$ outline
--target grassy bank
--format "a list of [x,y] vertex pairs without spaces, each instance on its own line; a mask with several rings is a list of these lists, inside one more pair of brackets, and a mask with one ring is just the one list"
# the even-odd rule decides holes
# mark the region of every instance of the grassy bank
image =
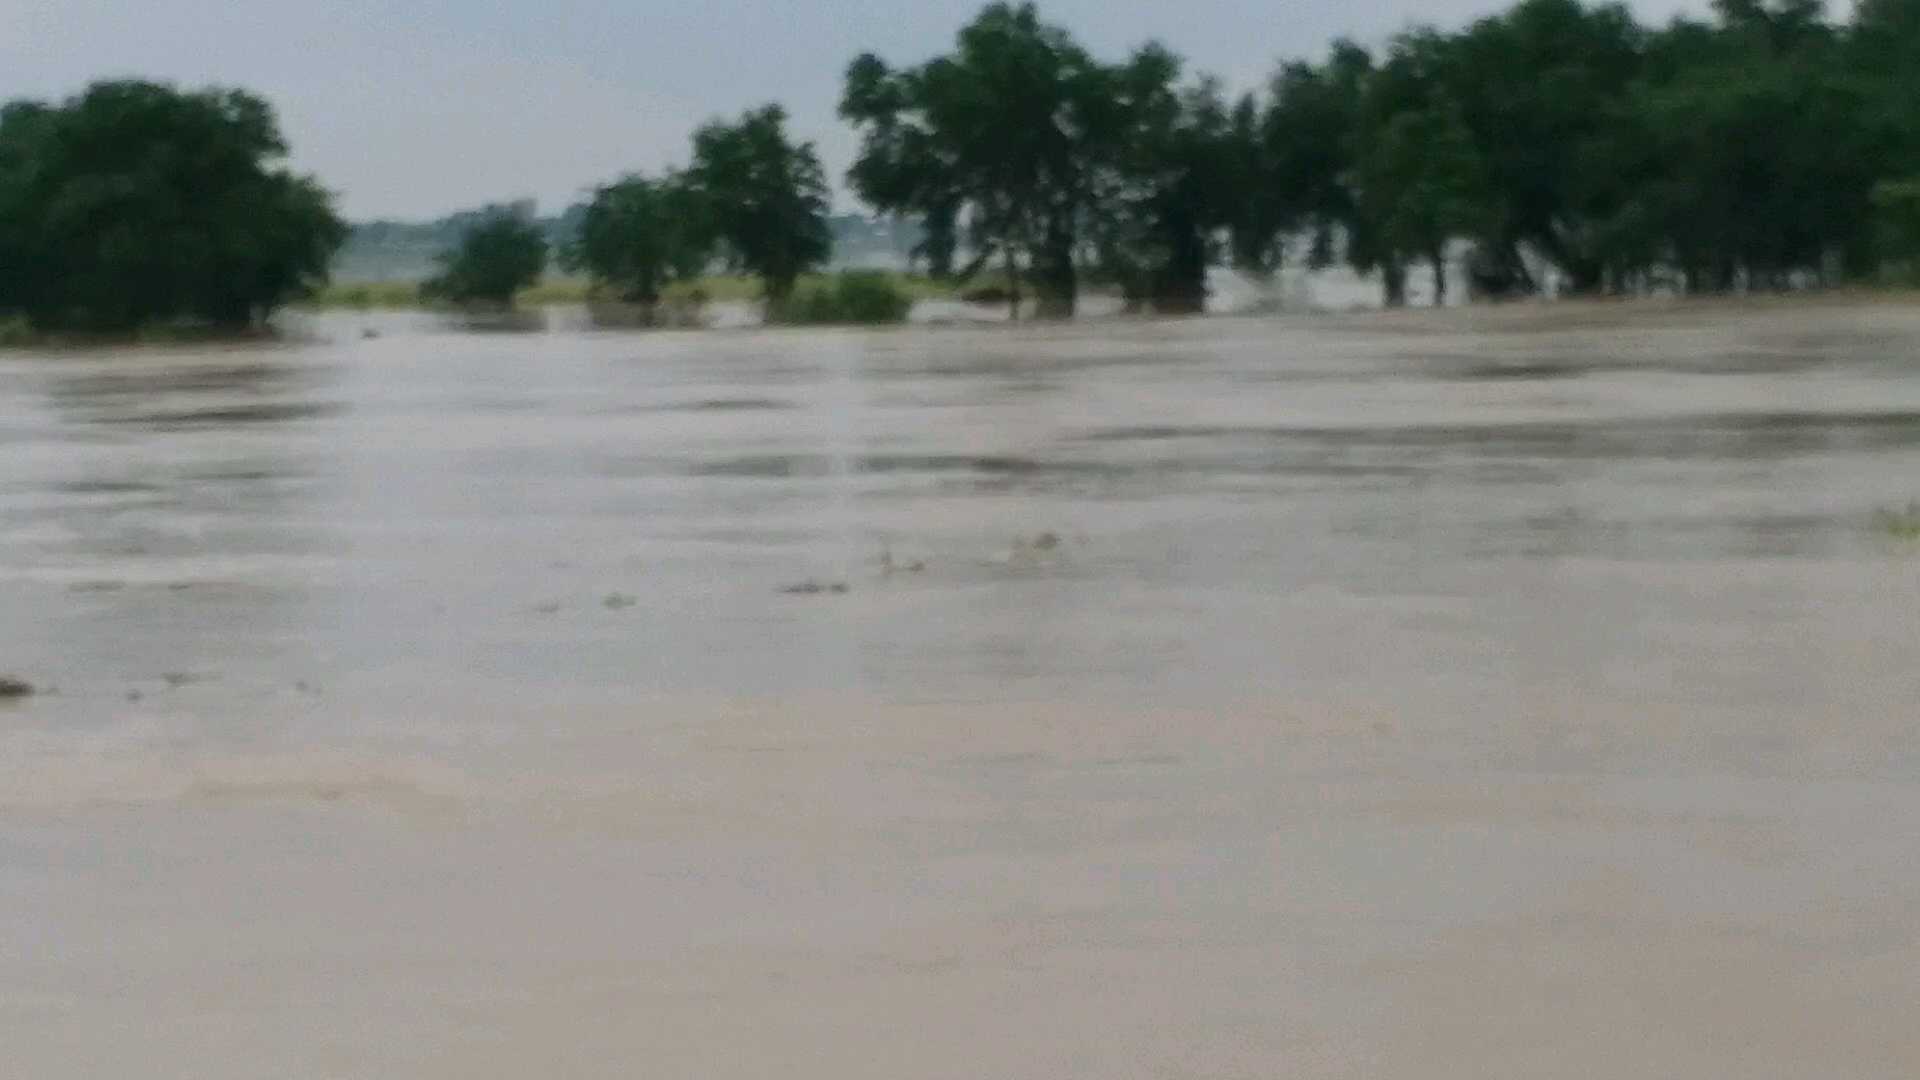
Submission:
[[[408,309],[429,306],[421,299],[419,283],[406,281],[372,282],[341,281],[330,284],[302,306],[318,309]],[[743,276],[717,275],[670,287],[666,298],[672,301],[685,301],[700,297],[712,302],[754,302],[762,298],[759,280]],[[520,293],[516,302],[527,307],[581,305],[594,299],[591,283],[579,278],[550,278]],[[949,283],[937,282],[922,276],[888,271],[885,275],[894,287],[916,300],[957,298],[962,290]],[[816,274],[803,277],[799,284],[800,291],[812,291],[831,287],[838,278],[832,274]]]

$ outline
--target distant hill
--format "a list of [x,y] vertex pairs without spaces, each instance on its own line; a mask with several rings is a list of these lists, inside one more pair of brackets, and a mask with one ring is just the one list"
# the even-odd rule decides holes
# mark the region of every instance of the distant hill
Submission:
[[[506,212],[532,218],[546,231],[555,248],[572,239],[585,206],[576,204],[559,215],[538,217],[532,202],[523,201],[462,211],[431,222],[374,221],[354,224],[333,265],[335,280],[358,282],[419,281],[435,273],[437,257],[454,249],[468,227],[485,217]],[[921,231],[916,223],[844,213],[829,218],[834,242],[834,267],[897,268],[906,266],[913,247],[921,241]]]

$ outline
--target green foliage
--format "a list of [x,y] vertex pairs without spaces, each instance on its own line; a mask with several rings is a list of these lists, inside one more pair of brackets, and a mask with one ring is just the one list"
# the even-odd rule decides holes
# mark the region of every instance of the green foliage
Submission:
[[325,280],[329,260],[346,233],[327,193],[312,180],[278,167],[287,150],[271,108],[253,95],[231,90],[181,91],[154,82],[101,82],[61,105],[17,101],[0,109],[0,313],[25,317],[36,329],[120,333],[160,323],[192,323],[227,328],[257,326],[275,309]]
[[1085,217],[1096,257],[1095,276],[1117,284],[1131,307],[1151,306],[1161,311],[1196,312],[1205,308],[1207,271],[1222,254],[1218,234],[1234,222],[1234,209],[1244,198],[1232,143],[1233,121],[1217,85],[1209,80],[1182,86],[1180,61],[1158,46],[1148,46],[1108,74],[1115,123],[1093,175],[1095,206]]
[[1348,258],[1360,272],[1381,271],[1390,307],[1404,303],[1406,267],[1418,259],[1432,265],[1435,304],[1445,302],[1448,245],[1457,238],[1485,233],[1495,217],[1486,206],[1485,164],[1445,83],[1447,56],[1445,40],[1430,31],[1406,34],[1394,42],[1385,61],[1366,78],[1349,147]]
[[562,262],[568,269],[587,273],[596,285],[611,289],[625,302],[648,306],[658,303],[664,290],[675,282],[698,278],[710,261],[713,244],[711,216],[701,195],[680,178],[672,175],[658,181],[634,175],[598,189],[582,216],[575,239],[562,251]]
[[768,312],[769,322],[800,325],[845,324],[883,325],[906,322],[915,299],[891,274],[872,271],[847,271],[825,281],[810,283],[782,299],[770,302]]
[[1920,284],[1920,178],[1884,181],[1876,185],[1871,195],[1876,215],[1880,250],[1895,261],[1909,284]]
[[1908,541],[1920,541],[1920,501],[1914,501],[1901,508],[1883,508],[1875,512],[1874,521],[1876,529],[1885,535],[1896,539]]
[[517,293],[539,281],[548,260],[548,242],[542,230],[529,218],[518,214],[501,214],[470,226],[458,250],[441,258],[442,273],[421,285],[422,298],[459,305],[511,306]]
[[719,240],[729,266],[761,278],[768,299],[777,303],[789,295],[801,274],[824,264],[832,253],[827,220],[829,194],[824,172],[812,143],[793,143],[786,134],[786,112],[775,104],[746,114],[735,123],[711,122],[694,133],[693,161],[684,178],[688,199],[698,203],[703,221],[702,234]]
[[862,130],[863,148],[848,178],[861,197],[882,210],[923,215],[929,238],[924,251],[935,274],[948,273],[962,234],[976,257],[963,276],[998,258],[1006,267],[1017,297],[1022,276],[1031,278],[1047,313],[1071,314],[1078,285],[1076,257],[1084,217],[1091,207],[1093,176],[1127,119],[1112,97],[1111,75],[1063,30],[1040,22],[1034,5],[995,3],[960,31],[954,51],[917,67],[896,71],[872,54],[857,59],[848,71],[841,113]]

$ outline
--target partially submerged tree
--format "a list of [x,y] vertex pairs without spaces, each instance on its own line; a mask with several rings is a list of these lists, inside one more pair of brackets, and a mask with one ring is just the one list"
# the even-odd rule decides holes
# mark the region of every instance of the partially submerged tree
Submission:
[[1209,269],[1222,259],[1221,233],[1236,221],[1235,207],[1248,193],[1235,187],[1240,157],[1235,151],[1233,122],[1217,84],[1209,80],[1182,86],[1180,60],[1162,47],[1151,44],[1108,73],[1110,109],[1094,149],[1093,204],[1085,214],[1100,275],[1119,284],[1130,306],[1184,313],[1204,310]]
[[826,263],[831,254],[831,237],[827,223],[829,193],[824,172],[812,143],[795,143],[787,136],[785,111],[776,104],[744,114],[737,122],[711,122],[695,132],[692,162],[684,177],[687,188],[702,206],[707,224],[732,267],[761,278],[768,300],[777,304],[790,295],[799,276]]
[[61,105],[17,101],[0,110],[0,314],[17,313],[41,329],[123,332],[154,323],[186,321],[229,329],[260,325],[276,309],[325,281],[331,256],[346,236],[327,191],[280,164],[288,151],[271,108],[259,98],[233,89],[186,92],[149,81],[101,82]]
[[1484,170],[1478,150],[1444,85],[1445,42],[1431,30],[1405,34],[1394,42],[1387,58],[1367,79],[1351,147],[1352,214],[1364,225],[1354,227],[1369,242],[1354,249],[1356,269],[1382,271],[1388,307],[1404,304],[1406,268],[1418,260],[1431,266],[1434,305],[1445,303],[1450,243],[1458,239],[1484,236],[1492,219],[1486,208]]
[[961,230],[974,258],[969,273],[997,261],[1007,272],[1017,305],[1022,280],[1033,281],[1043,314],[1072,314],[1078,287],[1077,257],[1084,217],[1091,204],[1099,132],[1112,129],[1112,118],[1097,115],[1111,106],[1106,72],[1063,30],[1041,22],[1033,4],[994,3],[960,31],[954,51],[920,66],[896,71],[871,54],[858,58],[848,71],[841,113],[863,131],[863,147],[849,178],[860,197],[884,211],[921,214],[941,246],[936,263],[943,270]]
[[441,258],[442,272],[423,285],[422,292],[427,298],[460,305],[510,306],[518,292],[538,282],[545,268],[550,250],[545,234],[535,223],[521,214],[498,213],[468,228],[458,249]]
[[680,176],[671,174],[659,180],[634,174],[597,189],[581,217],[576,237],[562,252],[563,263],[571,270],[587,273],[595,283],[613,290],[623,301],[651,308],[658,303],[665,289],[674,282],[696,279],[707,267],[714,243],[705,202]]

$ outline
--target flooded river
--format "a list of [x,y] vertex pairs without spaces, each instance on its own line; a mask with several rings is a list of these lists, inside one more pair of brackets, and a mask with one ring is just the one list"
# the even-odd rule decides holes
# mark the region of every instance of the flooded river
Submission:
[[858,332],[448,333],[410,317],[325,317],[278,346],[0,355],[0,667],[49,691],[0,708],[0,1054],[19,1077],[260,1078],[1064,1078],[1913,1077],[1920,1053],[1920,547],[1875,514],[1920,498],[1920,312],[1889,306],[1641,306]]

